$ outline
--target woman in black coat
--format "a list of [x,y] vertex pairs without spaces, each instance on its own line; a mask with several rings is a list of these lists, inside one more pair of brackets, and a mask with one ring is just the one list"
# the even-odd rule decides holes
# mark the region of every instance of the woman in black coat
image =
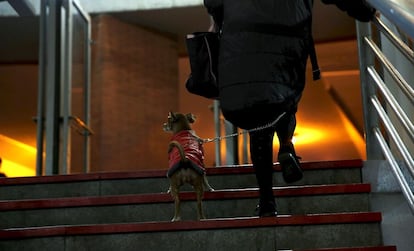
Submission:
[[[273,136],[276,131],[280,144],[278,159],[282,168],[283,176],[286,182],[293,182],[302,178],[302,174],[292,141],[296,125],[296,119],[295,114],[305,85],[306,65],[308,56],[313,48],[311,33],[312,0],[203,0],[208,12],[222,32],[218,69],[219,75],[220,104],[224,117],[238,127],[245,129],[251,129],[271,123],[280,115],[285,112],[284,116],[275,126],[250,133],[250,153],[259,187],[260,197],[258,208],[258,216],[271,216],[276,214],[276,206],[272,191],[273,155]],[[350,14],[349,10],[355,8],[357,13],[368,17],[367,22],[375,12],[361,0],[321,0],[327,3],[333,3]]]

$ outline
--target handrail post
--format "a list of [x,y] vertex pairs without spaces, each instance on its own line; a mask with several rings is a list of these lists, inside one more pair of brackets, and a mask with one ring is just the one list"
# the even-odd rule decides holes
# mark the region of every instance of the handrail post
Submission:
[[[357,30],[360,68],[361,88],[364,114],[367,161],[372,162],[378,160],[384,160],[390,168],[385,173],[392,173],[413,214],[414,212],[414,198],[413,189],[414,167],[413,152],[414,126],[411,121],[414,101],[413,76],[412,68],[414,64],[414,54],[411,42],[414,37],[414,6],[405,0],[395,1],[369,0],[367,1],[377,10],[378,14],[371,23],[357,23]],[[408,170],[408,173],[402,171]]]
[[357,21],[356,25],[358,37],[359,65],[360,71],[361,91],[362,97],[364,120],[364,130],[366,145],[366,152],[368,160],[372,160],[383,159],[383,155],[374,135],[372,129],[378,127],[378,116],[372,106],[370,101],[370,97],[375,94],[376,91],[371,79],[369,78],[368,71],[368,67],[374,65],[375,60],[374,56],[370,51],[366,44],[365,39],[367,37],[371,37],[372,33],[371,24]]
[[[215,135],[216,137],[220,137],[221,135],[221,129],[220,110],[220,103],[218,100],[214,100],[213,106],[215,125]],[[216,142],[215,140],[215,164],[216,166],[220,166],[222,164],[221,161],[221,143],[218,139]]]

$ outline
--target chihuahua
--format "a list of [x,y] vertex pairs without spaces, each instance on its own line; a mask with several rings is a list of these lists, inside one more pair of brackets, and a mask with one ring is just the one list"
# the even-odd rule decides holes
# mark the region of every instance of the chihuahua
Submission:
[[181,186],[186,183],[192,185],[197,196],[197,207],[198,219],[205,219],[202,205],[202,201],[204,190],[204,186],[210,191],[214,190],[209,184],[206,177],[206,173],[204,165],[204,157],[203,140],[197,136],[190,126],[190,124],[195,122],[195,117],[192,113],[186,114],[169,112],[167,121],[163,126],[164,131],[171,132],[173,133],[168,149],[169,157],[169,168],[166,176],[170,179],[170,187],[168,190],[174,200],[175,206],[175,213],[172,221],[181,221],[179,191]]

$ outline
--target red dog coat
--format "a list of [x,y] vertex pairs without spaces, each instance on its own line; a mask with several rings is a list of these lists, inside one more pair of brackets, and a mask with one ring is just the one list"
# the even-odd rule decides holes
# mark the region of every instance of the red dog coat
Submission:
[[[189,166],[202,175],[205,173],[204,160],[204,151],[202,143],[198,137],[194,133],[194,131],[190,130],[184,130],[179,132],[172,136],[171,141],[176,141],[181,144],[184,150],[184,153],[188,160],[190,160],[191,165]],[[170,177],[180,166],[181,158],[178,150],[175,146],[169,154],[169,170],[166,176]]]

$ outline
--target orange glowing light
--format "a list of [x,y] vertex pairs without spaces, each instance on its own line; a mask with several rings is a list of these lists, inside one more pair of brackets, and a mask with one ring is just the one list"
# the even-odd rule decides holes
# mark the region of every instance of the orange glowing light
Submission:
[[[292,143],[295,145],[308,145],[313,144],[316,142],[323,140],[327,137],[326,133],[321,128],[298,126],[295,131],[294,138],[293,136]],[[279,144],[277,136],[275,135],[273,142],[274,147],[279,145]]]
[[364,138],[360,135],[355,127],[343,113],[340,113],[340,116],[346,131],[349,135],[351,140],[358,152],[362,159],[366,159],[366,146]]
[[31,176],[35,176],[35,170],[31,167],[25,166],[14,162],[7,159],[3,159],[2,161],[2,165],[1,170],[3,172],[8,176],[6,177],[20,177]]
[[2,163],[0,171],[4,173],[9,177],[35,176],[36,151],[37,152],[36,148],[6,136],[0,134],[0,144]]

